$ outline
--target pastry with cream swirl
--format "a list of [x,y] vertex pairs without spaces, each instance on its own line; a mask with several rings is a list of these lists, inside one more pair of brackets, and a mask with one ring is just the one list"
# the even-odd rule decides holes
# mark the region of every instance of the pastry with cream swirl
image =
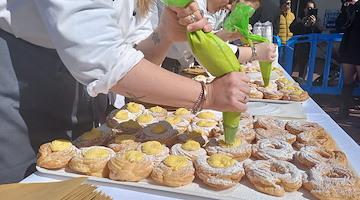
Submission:
[[180,143],[175,144],[171,147],[170,152],[171,155],[179,155],[183,156],[192,161],[194,161],[198,156],[202,155],[206,155],[207,153],[205,149],[201,148],[200,144],[196,141],[192,140],[188,140],[188,141],[182,144]]
[[151,158],[154,163],[162,161],[165,157],[169,155],[170,151],[170,149],[163,144],[157,141],[148,141],[144,143],[141,143],[137,148],[137,150],[143,153],[147,156]]
[[163,144],[167,146],[171,146],[177,142],[178,136],[178,131],[172,127],[172,125],[166,121],[161,121],[159,122],[153,123],[148,125],[141,130],[139,134],[143,142],[144,141],[158,141]]
[[119,153],[115,156],[110,159],[108,166],[110,171],[109,176],[110,179],[115,180],[123,181],[136,182],[146,178],[150,175],[153,169],[153,163],[151,159],[144,154],[138,151],[134,150],[130,150],[122,153]]
[[192,161],[188,160],[186,157],[177,155],[169,155],[160,162],[155,165],[153,170],[151,174],[151,177],[156,183],[172,187],[176,187],[183,186],[189,184],[194,180],[195,176],[195,169],[194,169]]
[[49,169],[55,169],[62,168],[66,167],[73,156],[78,153],[78,149],[68,140],[60,139],[56,140],[54,140],[51,142],[45,143],[41,145],[37,154],[37,159],[38,157],[37,164],[38,166]]
[[154,106],[150,108],[146,110],[145,109],[145,113],[151,114],[154,118],[158,121],[164,120],[168,115],[168,111],[164,108],[160,106]]
[[276,139],[272,139],[268,138],[270,139],[262,139],[257,141],[257,143],[252,146],[252,155],[259,159],[263,159],[264,160],[272,158],[274,158],[278,160],[282,160],[289,161],[293,160],[293,156],[295,152],[292,146],[288,142],[281,140]]
[[137,141],[136,137],[132,135],[123,134],[117,136],[108,143],[107,146],[115,151],[115,152],[120,153],[127,152],[125,151],[131,150],[135,150],[140,144],[140,142],[137,142]]
[[69,168],[75,171],[76,172],[98,177],[108,177],[109,171],[108,166],[108,162],[112,156],[113,157],[114,157],[116,153],[111,149],[107,147],[99,146],[90,146],[92,147],[88,147],[80,148],[80,153],[73,156],[69,163]]
[[210,156],[205,155],[197,157],[197,158],[194,162],[195,167],[197,176],[206,184],[212,187],[220,189],[226,189],[235,186],[241,179],[245,174],[244,168],[243,167],[243,163],[239,162],[231,157],[224,154],[214,154]]
[[347,158],[345,154],[341,151],[332,151],[325,149],[327,148],[316,146],[305,146],[295,153],[295,158],[301,163],[305,165],[310,168],[316,165],[316,164],[325,163],[336,163],[345,166],[347,166]]
[[206,150],[209,155],[218,154],[218,153],[227,155],[234,159],[238,161],[242,161],[250,157],[251,155],[251,146],[247,141],[243,139],[235,138],[235,140],[233,144],[227,144],[222,137],[218,139],[216,138],[211,138],[205,147]]
[[79,148],[83,147],[96,146],[101,146],[106,145],[109,140],[111,139],[111,135],[110,134],[103,131],[98,128],[93,128],[89,131],[84,133],[72,142]]
[[132,114],[130,111],[122,109],[116,109],[112,111],[111,111],[109,115],[106,118],[106,125],[111,128],[113,128],[119,125],[120,123],[125,122],[129,120],[134,120],[136,117],[136,115]]
[[178,140],[183,143],[189,140],[193,140],[199,142],[201,146],[204,146],[209,140],[204,131],[200,129],[194,129],[196,130],[188,131],[187,131],[183,133],[178,135]]

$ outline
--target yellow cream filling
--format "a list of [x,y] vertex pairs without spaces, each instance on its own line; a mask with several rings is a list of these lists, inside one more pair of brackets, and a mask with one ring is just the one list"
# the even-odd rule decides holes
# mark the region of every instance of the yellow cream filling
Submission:
[[69,149],[72,145],[72,143],[68,140],[62,139],[58,139],[53,141],[52,141],[50,145],[51,150],[54,152],[61,151]]
[[148,141],[143,144],[141,150],[142,148],[142,152],[148,155],[152,155],[160,152],[163,151],[164,147],[160,142],[156,141]]
[[291,94],[295,95],[299,95],[303,93],[302,92],[301,90],[293,90],[295,91],[291,91]]
[[197,138],[201,137],[205,135],[204,131],[203,131],[200,129],[195,129],[192,131],[187,133],[187,136],[190,138]]
[[200,149],[201,147],[199,143],[199,142],[192,140],[188,140],[188,141],[181,145],[181,148],[188,151],[194,151]]
[[199,127],[210,127],[215,126],[215,122],[203,120],[201,120],[196,123]]
[[136,137],[132,135],[124,134],[117,136],[116,137],[114,141],[114,142],[118,144],[124,142],[135,141],[136,139]]
[[150,114],[143,114],[139,115],[136,119],[137,122],[142,123],[147,123],[152,121],[153,120],[153,116]]
[[207,111],[203,112],[202,112],[197,115],[198,118],[203,119],[211,119],[215,117],[215,114],[211,112]]
[[155,125],[151,126],[151,132],[154,133],[158,134],[162,134],[166,132],[168,131],[166,130],[168,130],[166,125],[162,123],[156,123],[158,124],[153,124]]
[[114,117],[117,119],[121,120],[125,120],[129,118],[129,115],[127,111],[123,110],[119,110],[118,113],[117,111]]
[[108,150],[100,148],[91,148],[89,149],[83,154],[84,158],[90,158],[88,159],[97,158],[104,158],[109,156],[110,152]]
[[229,156],[228,156],[224,154],[212,154],[207,160],[208,164],[212,167],[217,168],[225,168],[234,166],[235,162],[235,160]]
[[138,122],[137,122],[133,120],[128,120],[130,121],[123,122],[119,124],[119,127],[124,128],[128,128],[137,129],[141,128],[141,127]]
[[145,154],[135,150],[128,150],[130,151],[126,151],[124,155],[127,160],[133,163],[137,163],[143,160],[145,156]]
[[163,111],[163,108],[159,106],[154,106],[156,107],[152,107],[149,109],[151,112],[158,113],[159,113]]
[[181,122],[181,118],[179,117],[169,117],[164,120],[166,121],[173,125],[176,124],[180,123]]
[[171,156],[167,156],[163,161],[164,164],[169,167],[174,171],[183,169],[184,168],[188,165],[188,159],[183,156],[173,155],[169,155]]
[[194,78],[201,79],[206,79],[206,76],[202,75],[198,75]]
[[236,138],[235,139],[233,144],[229,144],[224,141],[223,139],[221,140],[219,140],[219,146],[223,147],[224,148],[231,148],[239,146],[243,143],[242,142],[240,139]]
[[102,135],[101,131],[100,131],[96,128],[92,128],[92,130],[88,132],[83,133],[80,137],[82,140],[93,140],[101,137]]
[[174,115],[184,115],[189,113],[189,110],[185,108],[178,108],[174,113]]
[[290,81],[286,78],[279,78],[278,81],[279,81],[286,84],[287,83]]
[[291,86],[285,86],[284,89],[289,90],[295,90],[295,87]]
[[130,102],[126,105],[126,109],[132,113],[136,113],[140,112],[141,108],[142,107],[138,104],[134,102]]

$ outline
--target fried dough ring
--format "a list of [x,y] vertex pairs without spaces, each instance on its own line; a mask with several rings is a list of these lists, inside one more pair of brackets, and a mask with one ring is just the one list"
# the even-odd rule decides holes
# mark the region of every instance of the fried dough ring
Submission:
[[326,148],[327,150],[334,151],[335,149],[335,143],[332,137],[326,133],[324,129],[323,128],[321,129],[310,129],[306,131],[302,132],[297,135],[297,140],[294,144],[294,148],[300,149],[305,146],[318,146]]
[[291,133],[296,135],[304,131],[306,131],[310,129],[322,129],[322,127],[318,124],[314,122],[303,121],[299,120],[293,120],[286,122],[285,129]]
[[246,165],[245,168],[246,175],[251,182],[253,183],[257,190],[275,196],[283,196],[286,191],[290,192],[298,190],[302,185],[302,181],[303,175],[299,169],[295,165],[290,162],[272,159],[267,160],[257,160]]
[[57,151],[52,151],[51,146],[51,142],[47,142],[49,143],[42,144],[39,149],[37,156],[38,160],[37,161],[37,165],[44,168],[51,169],[56,169],[66,167],[70,161],[73,156],[78,153],[79,150],[73,145],[68,149],[67,150]]
[[310,168],[318,164],[326,162],[329,163],[336,163],[345,166],[347,166],[347,158],[345,154],[341,151],[332,151],[328,150],[323,147],[315,146],[305,146],[295,153],[294,157],[301,163],[305,165]]
[[338,164],[321,163],[314,166],[314,167],[309,170],[309,175],[304,175],[304,185],[306,189],[310,190],[311,194],[320,199],[349,200],[356,200],[360,198],[360,179],[355,175],[353,171],[346,167]]
[[256,135],[256,139],[258,140],[271,138],[285,141],[291,144],[295,142],[296,140],[296,135],[294,135],[288,132],[287,130],[277,129],[272,128],[270,129],[257,128],[256,130],[255,128]]
[[238,146],[234,147],[230,147],[228,148],[220,146],[218,141],[223,138],[211,138],[207,144],[206,144],[205,148],[208,154],[208,155],[212,155],[218,153],[227,155],[234,159],[238,161],[242,161],[250,157],[251,155],[251,145],[244,139],[239,139],[241,140],[241,144]]
[[252,146],[252,155],[260,159],[266,160],[267,159],[274,158],[278,160],[282,160],[289,161],[293,160],[293,156],[295,152],[292,146],[287,142],[283,140],[274,139],[268,138],[270,139],[262,139],[257,141],[257,143]]

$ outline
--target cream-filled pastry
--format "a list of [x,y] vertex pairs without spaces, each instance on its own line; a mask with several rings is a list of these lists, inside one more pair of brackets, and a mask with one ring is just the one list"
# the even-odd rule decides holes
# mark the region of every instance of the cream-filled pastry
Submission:
[[138,116],[144,112],[145,110],[145,109],[144,105],[138,103],[132,102],[130,102],[125,105],[124,105],[123,109],[128,111],[137,117]]
[[177,130],[173,128],[171,124],[166,121],[161,121],[159,122],[153,123],[143,128],[139,134],[141,138],[142,141],[158,141],[163,144],[167,146],[171,146],[175,143],[177,142],[178,132]]
[[157,141],[148,141],[144,143],[142,143],[138,146],[137,150],[143,153],[149,157],[151,158],[154,163],[161,162],[164,158],[170,154],[170,149],[163,144]]
[[168,115],[168,111],[164,108],[160,106],[154,106],[150,108],[146,110],[145,109],[145,113],[151,114],[154,118],[158,121],[164,120]]
[[227,155],[233,158],[238,161],[242,161],[250,157],[251,155],[251,146],[247,141],[243,139],[235,138],[235,140],[233,144],[227,144],[224,140],[223,138],[211,138],[205,147],[206,150],[209,155],[218,154],[218,153]]
[[219,125],[218,122],[217,122],[213,120],[197,120],[199,121],[195,121],[191,122],[189,127],[188,128],[188,129],[190,132],[197,129],[203,130],[204,132],[207,136],[211,135],[211,131]]
[[134,150],[130,150],[122,153],[119,153],[115,156],[110,159],[108,166],[110,171],[109,176],[110,179],[115,180],[123,181],[136,182],[146,178],[150,175],[153,169],[153,163],[150,157],[145,156],[145,154]]
[[221,120],[221,116],[217,115],[216,114],[215,112],[211,111],[202,111],[197,114],[196,114],[192,120],[192,121],[209,120],[213,120],[217,122],[219,122]]
[[252,155],[258,158],[258,159],[262,159],[266,160],[267,159],[274,158],[278,160],[282,160],[289,161],[293,160],[293,156],[295,152],[291,144],[283,140],[281,140],[269,138],[270,139],[262,139],[257,141],[257,143],[252,146]]
[[118,135],[111,140],[107,145],[107,146],[115,151],[115,152],[120,153],[130,150],[135,150],[140,144],[140,142],[137,142],[137,140],[135,136],[133,135],[121,134],[123,135]]
[[80,148],[80,153],[73,156],[69,163],[69,168],[76,172],[98,177],[108,177],[109,174],[108,163],[111,157],[114,157],[116,153],[111,149],[107,147],[99,146],[90,146],[92,147],[88,147]]
[[241,179],[245,174],[244,168],[242,163],[224,154],[214,154],[210,156],[205,155],[197,157],[197,158],[194,162],[195,167],[197,176],[206,184],[212,187],[220,189],[224,189],[232,187],[236,185]]
[[89,131],[84,133],[72,142],[79,148],[83,147],[96,146],[101,146],[106,145],[109,140],[111,139],[111,135],[102,131],[97,128],[93,128]]
[[38,157],[37,164],[38,166],[49,169],[55,169],[62,168],[66,167],[73,156],[78,153],[78,149],[68,140],[60,139],[56,140],[54,140],[51,142],[45,143],[41,145],[37,154],[37,159]]
[[154,117],[153,115],[146,113],[142,113],[144,114],[141,114],[135,119],[137,123],[138,122],[140,126],[144,127],[148,125],[159,121],[155,118]]
[[183,118],[178,116],[172,116],[168,117],[164,120],[170,123],[174,129],[178,130],[179,133],[184,133],[188,128],[190,124],[190,122]]
[[204,146],[208,141],[209,140],[204,131],[200,129],[194,129],[196,130],[188,131],[187,131],[183,133],[178,135],[178,140],[183,143],[189,140],[193,140],[198,142],[201,146]]
[[179,117],[186,120],[186,121],[190,121],[192,120],[194,116],[190,111],[191,110],[189,110],[185,108],[180,108],[176,109],[173,113],[170,113],[172,114],[168,116],[171,117]]
[[195,176],[195,170],[193,166],[193,163],[185,157],[184,156],[174,155],[169,155],[160,162],[155,165],[153,170],[151,174],[151,177],[156,183],[172,187],[176,187],[183,186],[189,184],[194,180]]
[[136,121],[132,120],[128,120],[130,121],[123,122],[118,125],[114,128],[112,130],[112,134],[114,135],[118,135],[125,134],[137,136],[140,130],[142,130],[143,127]]
[[119,125],[120,123],[125,122],[130,120],[134,120],[136,117],[137,116],[127,110],[121,109],[116,109],[111,112],[110,113],[106,118],[106,125],[111,128],[113,128]]
[[201,148],[199,142],[192,140],[188,140],[187,142],[183,143],[184,144],[178,143],[173,145],[170,150],[170,154],[175,155],[179,155],[183,156],[192,161],[194,161],[198,156],[202,155],[206,155],[207,153],[205,149]]

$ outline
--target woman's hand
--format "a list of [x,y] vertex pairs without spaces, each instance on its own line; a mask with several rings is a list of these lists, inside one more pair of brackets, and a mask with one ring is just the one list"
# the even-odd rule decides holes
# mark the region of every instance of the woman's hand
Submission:
[[261,61],[272,62],[275,60],[276,56],[276,48],[274,44],[272,43],[260,43],[255,46],[257,55],[255,58],[255,60]]
[[207,18],[203,18],[203,16],[196,1],[192,1],[186,8],[172,7],[165,6],[161,16],[159,27],[161,31],[165,32],[166,36],[170,41],[175,42],[182,42],[187,40],[184,26],[186,26],[187,30],[191,32],[198,30],[202,30],[209,33],[212,29],[212,25],[208,24]]
[[245,73],[241,72],[231,72],[221,77],[216,79],[211,83],[207,85],[207,91],[208,93],[204,108],[212,109],[220,111],[234,111],[245,112],[247,109],[246,103],[250,100],[248,95],[250,91],[249,83],[250,79]]

